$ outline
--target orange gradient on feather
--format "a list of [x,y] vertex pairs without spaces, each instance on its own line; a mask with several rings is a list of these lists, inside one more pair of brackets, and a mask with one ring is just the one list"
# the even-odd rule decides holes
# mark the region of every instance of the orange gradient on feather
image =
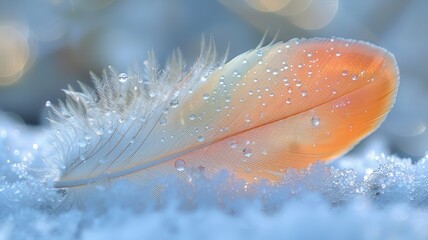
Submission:
[[[178,95],[164,103],[175,102],[165,114],[163,103],[156,107],[144,123],[133,121],[124,122],[104,144],[93,149],[96,154],[89,156],[85,162],[72,163],[54,186],[60,188],[81,188],[104,179],[110,180],[120,178],[143,184],[151,181],[154,177],[172,174],[185,178],[192,169],[204,169],[206,174],[211,175],[223,169],[250,183],[265,179],[277,183],[289,168],[302,169],[319,160],[327,162],[344,154],[381,124],[394,103],[399,80],[397,65],[393,55],[383,49],[368,43],[353,40],[316,38],[289,41],[266,46],[241,54],[213,72],[206,75],[200,72],[201,65],[197,64],[183,78]],[[199,81],[185,82],[196,77]]]
[[[238,56],[212,75],[206,83],[195,90],[193,94],[183,99],[179,114],[171,115],[168,121],[192,124],[186,117],[191,113],[202,114],[206,120],[205,124],[214,129],[228,129],[223,131],[211,131],[210,135],[206,136],[204,145],[197,149],[198,143],[190,144],[186,141],[165,152],[165,156],[188,149],[197,148],[170,161],[158,165],[158,169],[174,169],[174,163],[178,160],[184,160],[187,168],[204,168],[209,174],[225,168],[250,183],[263,178],[277,182],[288,168],[302,169],[317,161],[329,161],[342,155],[379,126],[393,105],[398,85],[398,71],[394,57],[385,50],[370,44],[353,40],[333,39],[311,39],[309,40],[295,40],[270,46]],[[200,97],[208,92],[210,100],[205,101]],[[220,107],[220,111],[211,110]],[[227,105],[221,104],[226,100]]]

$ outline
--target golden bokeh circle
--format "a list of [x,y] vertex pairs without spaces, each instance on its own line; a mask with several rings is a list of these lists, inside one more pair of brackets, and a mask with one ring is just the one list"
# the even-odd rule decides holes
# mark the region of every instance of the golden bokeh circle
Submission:
[[30,55],[29,46],[27,39],[17,30],[11,26],[0,26],[0,85],[8,85],[13,83],[20,78],[27,63]]
[[291,0],[245,0],[246,3],[254,9],[259,11],[266,12],[274,12],[279,10],[285,7],[290,1]]

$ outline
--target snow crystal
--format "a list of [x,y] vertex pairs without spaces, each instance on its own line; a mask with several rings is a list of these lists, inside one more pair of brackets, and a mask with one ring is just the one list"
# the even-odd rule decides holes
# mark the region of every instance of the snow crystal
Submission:
[[[368,142],[365,147],[328,165],[317,163],[303,171],[289,170],[281,183],[273,185],[266,181],[249,185],[224,171],[210,178],[197,170],[187,169],[189,175],[186,182],[170,176],[153,179],[152,185],[141,187],[122,181],[115,182],[97,190],[87,201],[86,209],[72,208],[68,210],[59,207],[64,193],[53,189],[43,170],[43,159],[50,155],[52,150],[42,129],[30,129],[11,120],[1,114],[0,139],[0,178],[0,239],[190,239],[286,239],[290,238],[307,239],[428,239],[428,160],[424,158],[414,161],[384,154],[377,141]],[[104,213],[98,213],[99,205],[103,205]],[[162,189],[158,194],[154,189]],[[25,138],[20,134],[26,131]]]

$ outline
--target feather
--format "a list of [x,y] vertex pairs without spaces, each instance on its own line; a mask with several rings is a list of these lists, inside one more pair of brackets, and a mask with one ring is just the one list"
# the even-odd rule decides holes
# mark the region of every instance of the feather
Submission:
[[119,74],[111,67],[99,78],[94,75],[95,92],[82,85],[82,93],[70,89],[65,91],[67,98],[66,103],[54,106],[51,120],[58,154],[47,161],[55,167],[56,188],[66,189],[69,196],[78,196],[80,204],[95,187],[120,178],[141,184],[149,183],[153,177],[169,175],[185,176],[190,169],[203,169],[208,176],[224,168],[250,183],[264,178],[276,183],[289,168],[304,168],[317,161],[329,161],[345,153],[380,125],[393,105],[397,91],[399,75],[395,59],[392,54],[383,49],[368,43],[353,40],[316,38],[312,39],[294,39],[284,43],[280,42],[246,52],[226,63],[217,60],[212,40],[193,66],[186,71],[179,51],[174,53],[164,71],[159,71],[152,52],[144,64],[145,72],[138,67],[130,68],[127,74]]

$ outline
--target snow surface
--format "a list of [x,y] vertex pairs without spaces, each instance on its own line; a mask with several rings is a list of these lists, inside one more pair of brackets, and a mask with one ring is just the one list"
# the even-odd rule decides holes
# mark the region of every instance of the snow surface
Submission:
[[[152,186],[140,187],[126,182],[106,183],[89,199],[86,210],[57,208],[64,194],[52,188],[52,181],[45,178],[42,159],[53,153],[42,128],[33,129],[18,123],[0,112],[0,239],[283,239],[428,239],[428,157],[417,160],[403,159],[382,153],[387,151],[380,140],[373,138],[359,149],[329,165],[318,163],[301,172],[289,171],[281,183],[273,186],[266,182],[255,185],[248,185],[223,171],[209,180],[197,171],[190,172],[186,183],[172,177],[155,179]],[[153,187],[163,186],[160,195],[154,194]],[[100,205],[104,206],[103,213],[99,213]]]

